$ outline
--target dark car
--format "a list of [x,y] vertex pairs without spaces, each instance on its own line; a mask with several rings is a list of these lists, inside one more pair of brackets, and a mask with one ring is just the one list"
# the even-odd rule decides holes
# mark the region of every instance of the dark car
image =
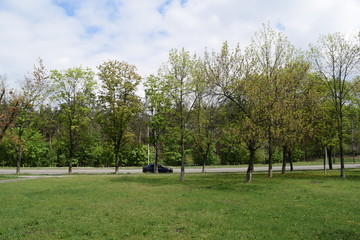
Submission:
[[[166,167],[160,164],[158,164],[158,172],[161,173],[173,173],[173,169],[171,168]],[[143,171],[144,173],[149,172],[155,173],[154,172],[154,163],[148,165],[144,167],[143,166]]]

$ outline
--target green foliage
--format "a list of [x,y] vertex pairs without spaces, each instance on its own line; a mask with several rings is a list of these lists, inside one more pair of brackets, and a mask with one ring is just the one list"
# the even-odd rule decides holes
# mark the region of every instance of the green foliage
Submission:
[[147,146],[143,145],[138,145],[130,150],[124,151],[123,155],[124,163],[127,166],[143,166],[147,165]]
[[102,85],[101,92],[99,98],[101,109],[98,113],[98,119],[102,127],[104,132],[113,145],[116,172],[121,164],[122,166],[121,159],[122,154],[121,152],[126,142],[127,127],[128,127],[130,121],[134,118],[135,114],[142,110],[142,106],[139,98],[135,93],[137,86],[140,84],[141,78],[136,72],[136,67],[125,62],[121,62],[114,60],[116,61],[108,61],[98,66],[99,71],[98,75]]
[[6,138],[2,140],[4,141],[0,141],[0,166],[15,166],[15,158],[16,154],[14,150],[8,140]]
[[52,152],[49,146],[49,143],[46,142],[40,132],[34,129],[26,129],[24,133],[24,139],[25,143],[23,157],[23,162],[24,166],[28,166],[32,167],[37,166],[45,166],[43,167],[55,165],[54,164],[55,160]]
[[295,149],[292,153],[292,161],[295,162],[299,162],[302,158],[304,154],[304,151],[303,151],[299,149]]

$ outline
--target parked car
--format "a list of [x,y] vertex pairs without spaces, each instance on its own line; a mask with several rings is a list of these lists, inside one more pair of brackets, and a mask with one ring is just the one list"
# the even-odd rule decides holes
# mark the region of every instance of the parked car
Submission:
[[[160,164],[158,164],[158,172],[161,173],[173,173],[173,169],[171,168],[166,167]],[[144,173],[149,172],[155,173],[154,172],[154,163],[148,165],[144,167],[143,166],[143,171]]]

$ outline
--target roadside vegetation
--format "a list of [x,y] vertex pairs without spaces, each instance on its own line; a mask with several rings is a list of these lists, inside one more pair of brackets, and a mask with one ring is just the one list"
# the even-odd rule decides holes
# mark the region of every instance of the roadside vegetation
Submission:
[[303,172],[295,172],[285,175],[275,173],[271,180],[264,174],[255,174],[253,183],[249,185],[243,182],[244,174],[188,174],[186,182],[180,183],[177,176],[171,174],[159,175],[150,174],[93,176],[77,175],[60,178],[38,179],[0,184],[0,239],[221,239],[332,239],[345,240],[360,239],[360,209],[359,205],[360,191],[360,170],[347,170],[347,179],[339,179],[337,171],[331,171],[326,174],[319,171]]

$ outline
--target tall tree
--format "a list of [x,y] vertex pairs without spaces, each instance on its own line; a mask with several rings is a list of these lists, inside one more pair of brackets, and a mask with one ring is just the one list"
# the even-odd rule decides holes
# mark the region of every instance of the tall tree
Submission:
[[166,117],[169,112],[171,108],[171,104],[170,100],[167,96],[167,91],[165,82],[158,76],[150,75],[152,76],[148,77],[145,83],[146,103],[148,111],[150,116],[149,123],[151,134],[149,139],[154,148],[154,172],[157,173],[158,171],[159,151],[160,152],[161,137],[165,130],[166,126]]
[[278,81],[278,86],[281,90],[281,93],[276,104],[276,113],[278,116],[276,125],[278,132],[280,146],[283,148],[283,163],[282,172],[284,175],[286,168],[286,163],[289,162],[291,166],[291,170],[293,169],[292,160],[292,153],[295,149],[302,141],[306,135],[310,134],[312,115],[311,111],[322,96],[323,95],[316,94],[317,92],[315,81],[309,73],[309,63],[307,62],[300,56],[296,61],[287,63],[280,74],[282,81]]
[[70,68],[64,71],[52,70],[51,73],[51,78],[53,81],[53,98],[57,100],[61,109],[59,117],[60,123],[65,128],[66,137],[65,137],[68,150],[68,173],[72,174],[72,167],[75,160],[77,147],[79,146],[80,138],[82,132],[85,131],[90,119],[91,106],[95,97],[94,91],[96,84],[93,71],[88,68]]
[[43,63],[42,59],[38,59],[38,65],[34,65],[34,69],[30,76],[25,77],[25,80],[22,84],[20,93],[16,94],[13,94],[13,100],[16,100],[18,106],[13,110],[16,111],[15,118],[11,130],[11,134],[9,138],[15,150],[17,156],[16,167],[16,173],[20,173],[20,167],[22,162],[23,150],[25,144],[24,141],[24,133],[28,127],[34,124],[33,117],[35,111],[45,99],[48,94],[47,87],[48,85],[47,80],[49,77],[48,73]]
[[188,134],[189,133],[188,124],[190,117],[191,110],[193,109],[196,99],[194,92],[193,78],[194,76],[194,66],[196,66],[197,58],[190,56],[189,52],[184,49],[178,50],[174,49],[170,51],[168,61],[163,66],[160,71],[160,77],[165,83],[168,96],[172,105],[173,113],[173,117],[171,125],[173,131],[177,132],[179,135],[179,140],[181,160],[180,182],[185,180],[185,157],[186,149],[185,145]]
[[268,159],[269,163],[268,176],[272,178],[272,166],[274,147],[278,140],[278,123],[280,115],[279,115],[278,111],[281,107],[278,103],[285,93],[284,88],[279,87],[287,80],[282,77],[283,70],[288,63],[293,62],[297,55],[295,48],[291,44],[283,33],[273,30],[269,24],[263,24],[261,28],[255,33],[251,43],[247,49],[247,56],[254,59],[251,61],[255,64],[254,69],[254,74],[258,75],[256,87],[258,90],[258,95],[261,107],[263,110],[263,120],[261,124],[266,132],[268,140]]
[[232,52],[229,47],[226,41],[222,47],[219,53],[213,52],[212,55],[206,53],[205,58],[205,69],[207,77],[211,82],[213,87],[213,93],[222,99],[227,100],[235,105],[237,110],[236,116],[240,118],[243,117],[242,121],[238,121],[241,125],[236,129],[242,129],[241,134],[242,138],[245,139],[245,144],[250,153],[247,172],[245,182],[251,182],[252,175],[255,158],[255,152],[261,145],[262,134],[259,127],[261,122],[262,114],[258,99],[259,86],[254,88],[257,82],[258,76],[253,71],[254,62],[251,62],[253,58],[246,58],[241,52],[241,51],[238,45]]
[[139,98],[136,94],[136,88],[140,83],[141,79],[140,75],[136,72],[136,67],[125,62],[121,62],[116,60],[110,60],[98,66],[99,71],[98,75],[101,82],[100,101],[102,112],[101,122],[106,134],[112,142],[115,159],[115,173],[118,173],[121,162],[121,151],[125,143],[125,134],[129,123],[137,112],[141,111],[142,106]]
[[344,107],[348,99],[350,90],[359,83],[359,79],[351,84],[349,84],[350,80],[360,74],[360,35],[347,37],[336,32],[335,34],[321,35],[316,45],[311,45],[310,56],[313,64],[314,70],[320,74],[324,83],[327,87],[332,101],[332,106],[335,112],[337,121],[337,135],[338,139],[341,168],[340,178],[345,178],[344,149]]

